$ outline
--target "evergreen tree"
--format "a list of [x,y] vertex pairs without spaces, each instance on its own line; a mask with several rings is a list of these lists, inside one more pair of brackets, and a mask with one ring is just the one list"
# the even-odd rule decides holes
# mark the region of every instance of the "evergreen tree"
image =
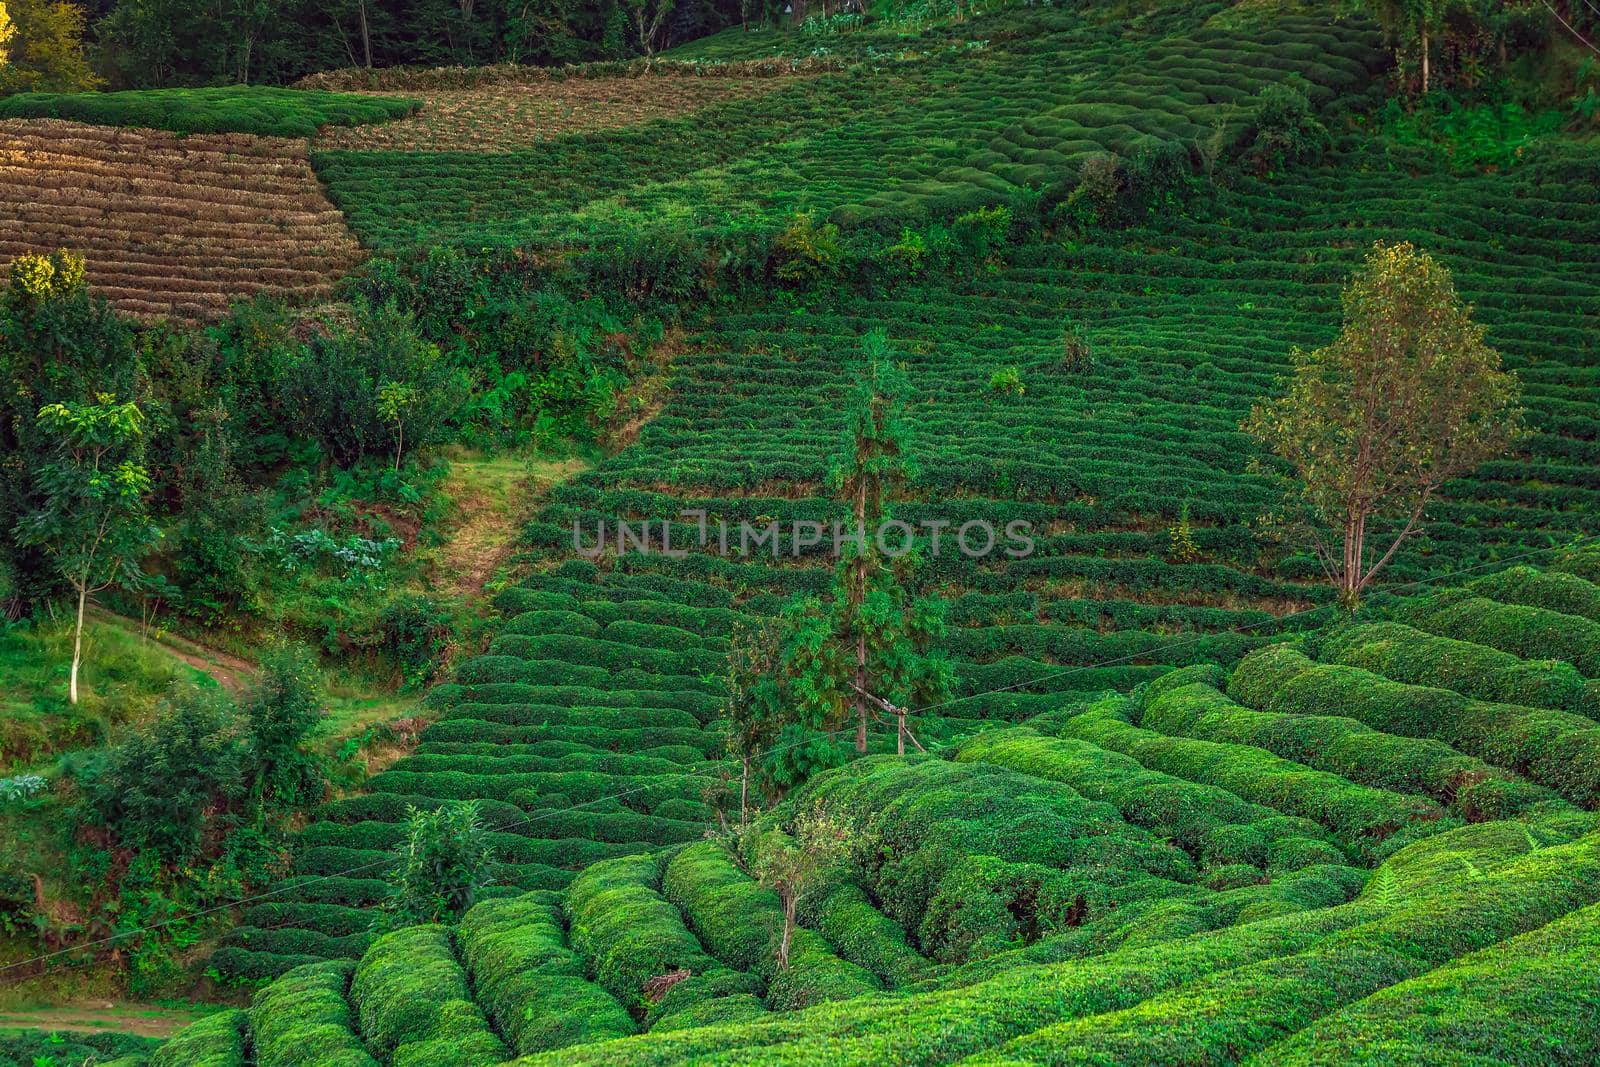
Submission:
[[892,710],[897,717],[898,749],[902,754],[910,734],[904,715],[913,701],[942,699],[953,681],[948,663],[928,650],[944,628],[944,605],[936,599],[912,599],[903,583],[915,567],[916,551],[909,549],[891,557],[883,535],[891,501],[915,473],[905,412],[907,382],[893,362],[883,333],[869,334],[847,410],[845,442],[830,471],[830,484],[848,510],[851,524],[828,600],[804,597],[790,604],[785,613],[788,635],[781,668],[798,720],[814,729],[836,730],[844,721],[855,721],[857,753],[866,752],[868,722],[875,710]]

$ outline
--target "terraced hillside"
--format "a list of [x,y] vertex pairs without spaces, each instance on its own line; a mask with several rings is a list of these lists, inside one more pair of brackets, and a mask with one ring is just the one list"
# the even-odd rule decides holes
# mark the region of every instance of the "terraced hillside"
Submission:
[[871,225],[887,233],[977,208],[1024,201],[1035,210],[1066,196],[1086,159],[1108,150],[1154,161],[1187,156],[1195,142],[1212,139],[1225,155],[1247,131],[1250,102],[1267,85],[1295,80],[1320,104],[1361,84],[1383,63],[1374,26],[1367,22],[1290,15],[1238,24],[1225,4],[1159,5],[1131,22],[1110,9],[1074,3],[980,17],[853,56],[861,64],[699,111],[688,118],[647,123],[618,134],[573,135],[503,152],[370,151],[333,148],[316,153],[317,170],[366,245],[387,249],[441,241],[485,245],[599,246],[629,238],[630,227],[642,226],[669,249],[689,233],[714,234],[738,254],[758,234],[781,231],[797,212],[813,212],[848,225]]
[[[730,615],[705,585],[547,579],[511,594],[524,610],[500,641],[522,658],[478,661],[505,681],[461,684],[418,753],[374,785],[381,793],[336,805],[307,861],[319,871],[285,901],[256,908],[250,940],[303,950],[272,962],[301,965],[257,995],[250,1010],[191,1027],[152,1062],[211,1062],[304,1063],[342,1048],[356,1062],[488,1064],[544,1052],[528,1062],[618,1064],[699,1062],[1056,1063],[1090,1052],[1123,1062],[1223,1061],[1320,1062],[1391,1040],[1401,1062],[1426,1062],[1442,1048],[1496,1060],[1529,1047],[1593,1056],[1591,957],[1600,859],[1600,685],[1552,655],[1563,639],[1600,625],[1594,552],[1405,601],[1392,621],[1347,623],[1248,654],[1231,673],[1211,664],[1171,671],[1127,697],[1057,698],[1052,709],[972,734],[935,756],[873,755],[816,777],[778,811],[817,810],[872,830],[872,861],[837,868],[807,893],[790,968],[774,969],[769,946],[781,906],[721,844],[697,840],[708,696],[672,678],[698,658],[670,617],[716,634]],[[522,889],[475,906],[456,928],[413,927],[373,940],[360,931],[383,886],[341,872],[379,873],[388,812],[466,794],[488,796]],[[612,686],[584,689],[579,652]],[[1474,627],[1494,635],[1490,645],[1462,639]]]
[[[311,160],[364,245],[409,254],[436,240],[525,264],[608,249],[635,266],[638,303],[712,293],[705,276],[766,269],[776,234],[872,233],[907,250],[961,241],[976,267],[954,275],[930,263],[806,288],[777,271],[764,298],[712,303],[677,343],[666,402],[630,445],[552,493],[524,537],[530,576],[499,592],[488,646],[427,697],[432,720],[413,751],[321,810],[299,836],[292,877],[253,899],[210,960],[218,978],[252,990],[249,1006],[207,1017],[148,1058],[151,1064],[769,1064],[1331,1063],[1384,1055],[1398,1063],[1596,1062],[1595,920],[1600,902],[1600,527],[1600,167],[1589,147],[1552,140],[1503,173],[1456,173],[1442,153],[1394,143],[1359,105],[1384,57],[1366,20],[1220,4],[1159,4],[1130,20],[1098,5],[1029,6],[933,29],[892,54],[864,36],[852,66],[725,93],[696,84],[614,129],[604,107],[553,118],[546,96],[511,114],[493,93],[462,92],[397,125],[325,134]],[[910,716],[926,754],[896,756],[893,724],[874,724],[865,758],[837,734],[805,738],[837,761],[763,816],[769,834],[799,834],[800,816],[821,813],[860,830],[866,845],[805,892],[788,968],[773,957],[784,904],[721,833],[710,801],[728,782],[723,722],[728,650],[736,629],[831,581],[828,542],[796,547],[794,523],[843,517],[826,487],[853,363],[878,328],[914,390],[908,417],[919,471],[893,513],[910,524],[1025,521],[1036,536],[1031,554],[929,557],[916,581],[949,601],[955,694]],[[1360,616],[1340,616],[1312,558],[1269,535],[1270,465],[1238,422],[1279,381],[1292,347],[1323,345],[1339,328],[1339,290],[1376,240],[1412,242],[1442,259],[1524,389],[1531,434],[1509,455],[1448,486]],[[478,800],[503,877],[458,923],[379,932],[408,812]],[[1259,93],[1282,83],[1300,86],[1341,134],[1322,162],[1248,178],[1229,163],[1249,148]],[[1175,180],[1134,226],[1073,228],[1074,193],[1106,151]],[[754,553],[719,553],[700,519],[775,531]],[[596,530],[651,521],[651,544],[589,554]],[[760,40],[704,46],[708,54],[760,55]],[[198,297],[169,307],[200,316],[216,305]]]
[[[1595,900],[1600,591],[1594,554],[1558,548],[1600,534],[1593,496],[1596,254],[1583,235],[1600,230],[1593,161],[1553,149],[1506,175],[1460,176],[1423,152],[1350,143],[1319,167],[1209,190],[1188,209],[1096,241],[1026,245],[975,278],[905,285],[884,296],[721,311],[676,365],[670,402],[634,445],[556,493],[527,536],[540,571],[498,598],[505,620],[487,650],[429,698],[440,716],[414,752],[306,830],[296,878],[249,912],[213,960],[224,975],[259,980],[304,967],[263,990],[250,1011],[179,1039],[262,1056],[262,1033],[297,1048],[313,1015],[330,1044],[394,1063],[483,1063],[548,1052],[548,1062],[1060,1062],[1093,1054],[1118,1062],[1324,1062],[1387,1041],[1403,1063],[1444,1047],[1493,1059],[1541,1047],[1584,1061],[1597,994],[1582,976]],[[923,580],[951,600],[958,698],[912,718],[932,757],[893,757],[891,729],[873,733],[873,755],[813,779],[775,818],[816,806],[872,831],[876,858],[835,875],[805,898],[793,967],[774,970],[768,948],[780,905],[723,846],[700,840],[711,818],[703,798],[725,767],[717,724],[725,653],[733,627],[829,580],[823,545],[792,560],[650,553],[577,558],[572,524],[590,541],[599,521],[675,519],[673,545],[695,545],[694,508],[734,524],[835,518],[821,486],[838,431],[842,369],[870,327],[884,326],[917,392],[912,414],[921,469],[899,518],[1025,518],[1042,534],[1032,557],[978,562],[947,553],[929,562]],[[1428,533],[1396,558],[1393,596],[1357,622],[1335,626],[1312,561],[1261,538],[1255,520],[1271,500],[1237,420],[1283,369],[1289,346],[1322,344],[1337,328],[1337,291],[1365,248],[1381,237],[1438,250],[1526,389],[1533,434],[1518,453],[1449,488]],[[511,877],[461,923],[376,938],[369,925],[405,809],[481,797]],[[1062,365],[1065,327],[1087,331],[1091,361]],[[1187,514],[1198,555],[1175,552],[1171,529]],[[992,389],[994,370],[1016,367],[1022,391]]]
[[232,134],[177,134],[154,130],[88,125],[68,120],[0,120],[0,265],[23,253],[44,253],[66,246],[87,256],[89,283],[122,312],[203,320],[218,316],[232,300],[263,293],[313,298],[330,293],[333,282],[361,257],[360,247],[313,174],[304,140]]

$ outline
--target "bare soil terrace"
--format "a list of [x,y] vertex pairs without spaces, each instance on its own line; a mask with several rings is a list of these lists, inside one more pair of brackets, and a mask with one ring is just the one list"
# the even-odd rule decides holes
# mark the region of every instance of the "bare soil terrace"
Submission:
[[18,255],[64,247],[86,254],[90,284],[123,313],[201,320],[221,315],[230,301],[263,293],[314,299],[327,294],[333,282],[362,256],[359,244],[325,194],[312,169],[305,140],[230,134],[179,135],[153,130],[104,127],[59,120],[0,120],[0,269]]

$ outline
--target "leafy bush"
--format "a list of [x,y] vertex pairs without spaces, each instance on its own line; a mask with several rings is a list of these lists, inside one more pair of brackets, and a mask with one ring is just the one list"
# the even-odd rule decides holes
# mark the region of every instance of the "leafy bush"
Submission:
[[0,100],[0,119],[56,118],[109,126],[147,127],[181,133],[233,132],[286,137],[310,137],[326,125],[353,125],[390,120],[414,113],[421,102],[390,97],[262,87],[231,86],[195,89],[140,90],[104,93],[19,93]]
[[377,1067],[357,1033],[347,997],[355,962],[339,960],[304,966],[291,970],[254,996],[249,1013],[251,1041],[258,1067]]
[[1258,97],[1251,115],[1255,133],[1247,154],[1261,172],[1276,171],[1291,163],[1316,162],[1329,143],[1329,132],[1316,118],[1309,99],[1302,89],[1292,83],[1278,83],[1267,86]]
[[384,902],[395,923],[431,923],[459,917],[479,899],[484,889],[495,882],[498,876],[494,847],[480,815],[480,802],[467,799],[459,803],[443,804],[432,810],[409,808],[392,878],[395,892]]
[[479,903],[464,915],[458,933],[463,959],[480,1001],[519,1055],[624,1037],[635,1032],[634,1022],[616,999],[586,978],[586,961],[567,946],[558,904],[544,893]]
[[419,925],[391,932],[374,943],[355,970],[350,992],[368,1048],[396,1067],[475,1067],[508,1059],[507,1051],[491,1030],[479,1007],[473,1002],[467,978],[455,956],[449,930],[437,925]]

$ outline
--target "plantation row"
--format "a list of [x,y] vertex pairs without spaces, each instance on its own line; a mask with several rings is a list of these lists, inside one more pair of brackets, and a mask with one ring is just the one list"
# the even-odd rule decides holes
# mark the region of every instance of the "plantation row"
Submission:
[[[563,1062],[667,1063],[712,1052],[750,1062],[930,1062],[997,1048],[1047,1063],[1068,1049],[1096,1048],[1135,1061],[1160,1062],[1183,1042],[1282,1059],[1276,1041],[1311,1063],[1331,1045],[1405,1032],[1413,1013],[1399,994],[1415,986],[1449,1019],[1508,1010],[1495,997],[1538,1007],[1545,1030],[1583,1041],[1582,1003],[1559,998],[1586,964],[1600,844],[1594,818],[1525,783],[1516,822],[1429,807],[1427,780],[1370,784],[1391,768],[1362,760],[1346,763],[1352,779],[1323,768],[1348,756],[1339,744],[1404,744],[1407,737],[1312,713],[1286,716],[1321,734],[1301,765],[1245,742],[1208,739],[1210,721],[1258,731],[1268,716],[1228,701],[1216,686],[1249,687],[1250,660],[1229,680],[1213,668],[1178,672],[1141,691],[1138,701],[1062,708],[1011,730],[987,731],[955,749],[955,759],[872,757],[817,777],[795,799],[874,829],[880,859],[864,872],[839,871],[809,893],[789,970],[773,972],[768,946],[779,906],[720,845],[704,842],[592,864],[561,895],[538,892],[479,903],[456,928],[412,927],[376,940],[354,961],[311,962],[262,990],[248,1011],[213,1017],[183,1033],[151,1062],[289,1063],[489,1063],[559,1049]],[[1465,773],[1475,785],[1518,782],[1507,770],[1417,760],[1395,765]],[[1502,1050],[1515,1031],[1444,1036]],[[1211,1004],[1204,1027],[1190,1024],[1181,1006],[1200,998]],[[593,1043],[642,1031],[651,1036],[613,1049]],[[1350,860],[1386,855],[1370,877]],[[1129,1020],[1161,1017],[1167,1026],[1130,1028]],[[1406,626],[1381,624],[1395,641]]]
[[218,316],[232,299],[263,293],[312,298],[330,292],[332,283],[361,257],[359,247],[311,171],[304,142],[233,134],[178,135],[56,121],[0,120],[0,264],[24,253],[45,253],[64,247],[86,256],[89,284],[124,313],[198,319]]
[[[1019,731],[984,731],[956,748],[957,763],[867,759],[813,782],[802,797],[854,825],[873,825],[889,861],[864,880],[816,892],[792,969],[775,976],[763,952],[776,905],[718,846],[692,845],[710,818],[700,797],[717,776],[715,661],[739,613],[718,586],[597,572],[577,561],[500,597],[510,618],[493,646],[432,698],[445,712],[413,755],[372,780],[369,794],[332,803],[303,836],[298,878],[249,912],[213,960],[224,976],[261,979],[321,958],[358,958],[374,950],[370,911],[388,892],[383,877],[408,807],[478,797],[509,876],[497,893],[570,887],[567,897],[539,897],[572,931],[575,974],[593,978],[643,1026],[686,1012],[679,1026],[741,1017],[912,983],[938,962],[956,967],[939,981],[978,982],[1011,956],[1050,962],[1341,903],[1364,884],[1362,867],[1413,841],[1473,821],[1512,819],[1573,831],[1593,819],[1596,720],[1552,708],[1496,704],[1335,664],[1319,667],[1291,647],[1271,647],[1246,657],[1229,682],[1217,667],[1181,669],[1143,688],[1139,700],[1074,706],[1071,693],[962,700],[917,723],[930,743],[958,738],[972,728],[948,715],[1035,716]],[[1401,678],[1416,679],[1415,669],[1523,681],[1523,700],[1547,692],[1585,707],[1587,684],[1569,664],[1534,661],[1390,621],[1313,634],[1307,646],[1369,662],[1375,641]],[[1483,578],[1477,588],[1549,589],[1562,606],[1590,602],[1587,556],[1571,556],[1546,573],[1522,568]],[[1398,615],[1425,618],[1463,595],[1452,590],[1400,604]],[[645,994],[652,980],[686,969],[691,975],[658,1001]],[[710,888],[731,881],[767,904],[726,903]],[[1479,599],[1485,613],[1554,613],[1548,608]],[[656,919],[617,910],[618,893]],[[1299,685],[1281,685],[1283,663]]]
[[476,245],[531,242],[597,248],[670,223],[635,268],[645,270],[689,231],[726,231],[733,249],[745,249],[753,231],[776,234],[800,211],[889,232],[986,208],[1027,201],[1034,215],[1067,199],[1086,160],[1110,151],[1159,173],[1189,171],[1200,141],[1210,138],[1229,156],[1249,139],[1251,104],[1263,88],[1296,79],[1321,103],[1362,84],[1381,59],[1373,26],[1297,17],[1278,18],[1266,26],[1222,29],[1205,25],[1222,5],[1165,6],[1131,25],[1089,5],[1030,9],[975,19],[960,30],[967,46],[936,52],[917,62],[814,78],[802,87],[709,108],[689,120],[652,123],[611,135],[576,136],[497,156],[446,152],[329,151],[317,154],[317,169],[364,242],[381,249],[450,240]]

